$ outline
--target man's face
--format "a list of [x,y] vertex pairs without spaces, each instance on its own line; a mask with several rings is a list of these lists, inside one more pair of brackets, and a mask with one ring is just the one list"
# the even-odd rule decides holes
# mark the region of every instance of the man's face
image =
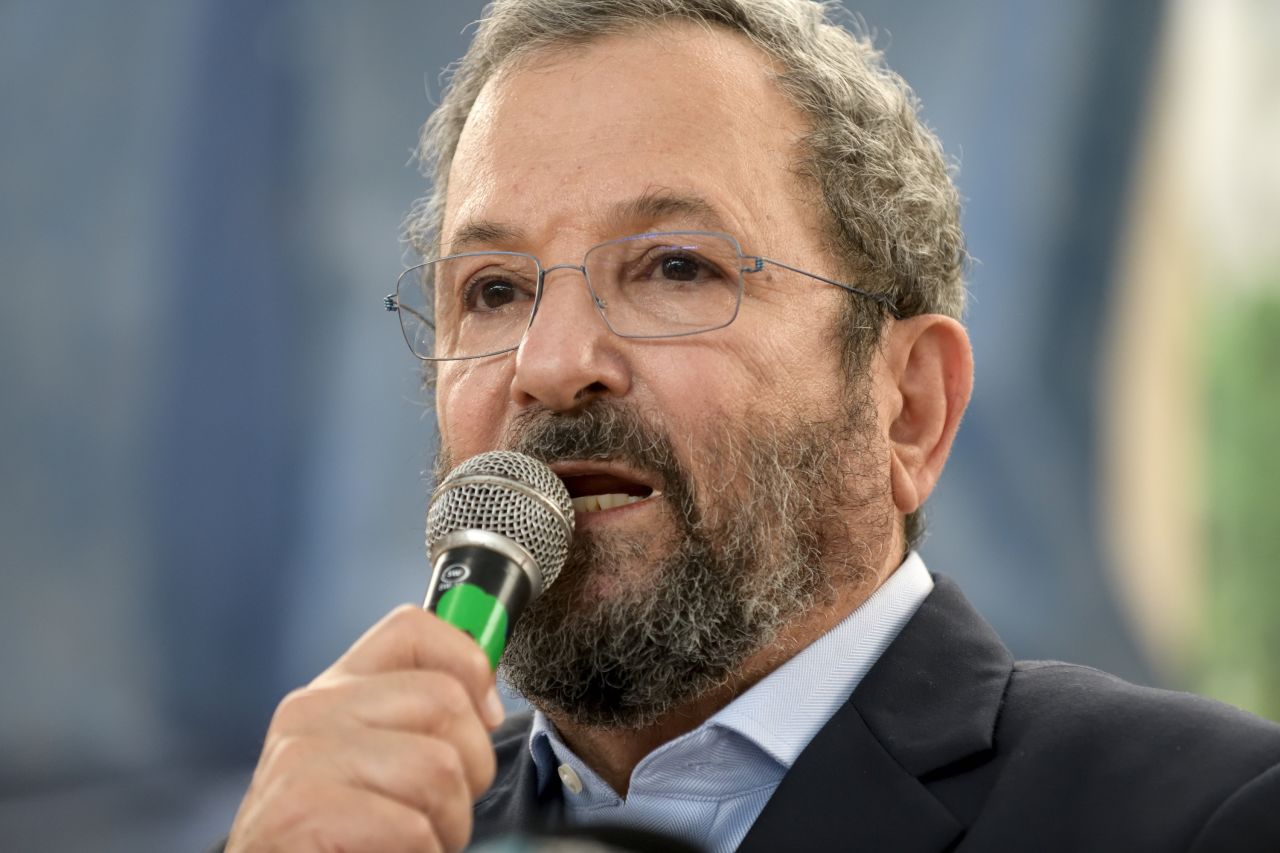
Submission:
[[[554,588],[529,611],[516,633],[558,630],[563,641],[576,619],[582,647],[543,688],[574,673],[590,682],[586,669],[628,665],[592,648],[591,632],[609,632],[682,606],[682,584],[712,598],[731,586],[739,600],[688,610],[685,621],[715,620],[712,633],[745,635],[720,650],[720,670],[737,663],[775,632],[829,594],[813,562],[840,563],[849,579],[879,565],[891,515],[884,448],[868,384],[852,384],[840,369],[837,319],[843,292],[769,266],[748,276],[739,315],[727,328],[685,338],[634,340],[614,336],[597,312],[580,273],[565,269],[549,275],[538,314],[516,353],[440,365],[436,384],[443,459],[455,462],[494,447],[515,447],[549,459],[574,493],[630,493],[645,498],[616,508],[578,512],[576,553]],[[698,230],[731,233],[748,253],[774,257],[828,277],[839,275],[821,245],[822,225],[816,193],[789,171],[806,123],[769,81],[764,56],[736,35],[675,25],[542,54],[491,80],[474,106],[453,161],[442,238],[444,252],[485,249],[528,252],[550,265],[580,263],[586,249],[609,239],[651,231]],[[665,681],[704,688],[727,674],[675,672],[670,660],[650,661],[651,674],[665,665]],[[613,707],[584,712],[583,722],[634,723],[657,712],[652,696],[647,710],[628,715]],[[583,697],[538,696],[538,684],[515,673],[516,684],[563,711]],[[684,650],[690,661],[716,659],[711,649]],[[650,646],[670,645],[680,636],[649,635]],[[553,644],[523,657],[534,668]],[[462,233],[485,236],[481,244],[458,245]]]

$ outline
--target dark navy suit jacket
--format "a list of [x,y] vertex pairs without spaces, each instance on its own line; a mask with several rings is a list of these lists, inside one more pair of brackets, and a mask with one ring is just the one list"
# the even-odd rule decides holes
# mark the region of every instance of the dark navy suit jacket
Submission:
[[[1251,851],[1280,853],[1280,726],[1200,697],[1135,686],[1093,669],[1053,662],[1017,662],[950,580],[939,576],[933,592],[844,704],[798,758],[740,846],[742,853],[802,849],[924,853],[984,851]],[[476,840],[509,832],[554,829],[563,811],[558,779],[539,792],[528,744],[530,718],[519,714],[494,735],[500,766],[495,785],[476,805]]]

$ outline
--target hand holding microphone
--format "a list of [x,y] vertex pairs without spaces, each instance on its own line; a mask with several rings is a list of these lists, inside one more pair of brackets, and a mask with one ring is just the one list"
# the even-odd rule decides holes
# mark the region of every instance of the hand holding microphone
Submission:
[[428,514],[428,536],[433,568],[426,606],[440,615],[406,605],[385,616],[315,681],[285,697],[274,714],[259,762],[228,839],[226,850],[371,850],[459,851],[471,838],[473,801],[492,784],[496,763],[488,733],[501,723],[503,714],[492,673],[510,629],[522,609],[551,583],[565,560],[573,528],[571,503],[562,482],[543,464],[520,454],[493,451],[466,461],[440,483]]

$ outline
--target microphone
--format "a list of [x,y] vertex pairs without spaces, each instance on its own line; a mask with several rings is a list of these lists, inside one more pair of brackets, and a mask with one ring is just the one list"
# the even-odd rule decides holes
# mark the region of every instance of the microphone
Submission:
[[574,529],[574,515],[569,494],[563,482],[543,463],[526,455],[508,451],[491,451],[472,457],[453,469],[434,490],[427,514],[427,542],[433,571],[423,607],[476,638],[495,670],[511,630],[523,609],[554,582],[565,562]]

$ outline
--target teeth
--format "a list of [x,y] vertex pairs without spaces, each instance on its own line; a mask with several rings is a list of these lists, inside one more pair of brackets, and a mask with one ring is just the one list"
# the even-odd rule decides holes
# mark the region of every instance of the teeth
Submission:
[[610,493],[612,494],[593,495],[571,498],[572,508],[577,512],[591,512],[623,506],[643,500],[641,497],[624,494]]

